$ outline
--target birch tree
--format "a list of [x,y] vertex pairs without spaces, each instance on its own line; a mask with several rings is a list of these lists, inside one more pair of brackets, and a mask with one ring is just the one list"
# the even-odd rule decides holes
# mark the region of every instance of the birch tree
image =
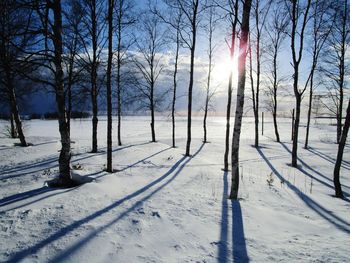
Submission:
[[244,105],[244,96],[246,77],[246,64],[247,50],[249,31],[249,25],[251,5],[251,0],[245,0],[243,6],[243,11],[241,27],[241,32],[239,48],[238,69],[237,101],[236,106],[234,127],[232,139],[232,147],[231,160],[232,170],[231,189],[229,198],[235,200],[238,198],[239,180],[239,156],[240,138]]
[[293,68],[293,88],[295,99],[295,115],[292,153],[292,167],[297,167],[297,155],[299,135],[299,129],[301,109],[301,103],[302,97],[306,89],[309,78],[304,86],[299,90],[299,84],[300,64],[303,56],[305,39],[304,38],[306,26],[309,20],[309,13],[311,4],[311,0],[301,3],[297,0],[293,0],[289,3],[287,3],[287,7],[289,12],[289,16],[291,20],[291,32],[290,36],[291,40],[292,64]]
[[147,103],[146,104],[151,116],[151,121],[150,125],[151,129],[151,141],[156,142],[155,122],[156,96],[156,89],[160,75],[164,68],[162,53],[165,42],[165,33],[162,29],[159,17],[151,13],[149,16],[145,16],[142,25],[141,41],[137,42],[139,57],[136,57],[134,61],[138,72],[143,80],[140,81],[138,87],[144,98],[146,98]]
[[350,125],[350,97],[349,100],[346,114],[344,126],[341,134],[341,138],[339,142],[337,156],[333,174],[334,178],[333,178],[335,189],[335,196],[341,198],[345,197],[344,196],[341,188],[340,179],[340,170],[343,157],[344,150]]
[[272,16],[271,20],[267,22],[266,26],[267,40],[268,41],[266,51],[267,57],[271,64],[268,77],[269,81],[268,88],[268,95],[270,99],[271,109],[273,120],[275,136],[277,142],[280,142],[280,137],[278,129],[277,115],[278,109],[278,91],[280,87],[283,77],[280,76],[278,68],[278,56],[282,47],[283,42],[286,36],[285,32],[288,25],[288,22],[286,14],[280,10],[279,4],[276,4],[271,12]]
[[[230,129],[231,107],[232,97],[233,75],[233,67],[231,67],[229,77],[228,86],[227,93],[228,91],[227,97],[226,120],[225,144],[224,159],[224,171],[229,171],[229,164],[228,157],[229,159]],[[228,0],[228,9],[225,10],[229,13],[228,19],[229,18],[231,34],[231,40],[229,44],[230,58],[231,63],[234,59],[235,53],[235,49],[237,34],[238,15],[239,5],[239,0]]]

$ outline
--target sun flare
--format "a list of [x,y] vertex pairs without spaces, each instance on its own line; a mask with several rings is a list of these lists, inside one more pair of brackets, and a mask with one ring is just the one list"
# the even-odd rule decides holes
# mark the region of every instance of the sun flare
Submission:
[[234,84],[237,80],[238,72],[237,60],[237,56],[232,59],[228,58],[220,58],[215,64],[213,70],[213,81],[218,85],[225,85],[225,83],[228,83],[231,70],[232,70],[233,76],[232,74]]

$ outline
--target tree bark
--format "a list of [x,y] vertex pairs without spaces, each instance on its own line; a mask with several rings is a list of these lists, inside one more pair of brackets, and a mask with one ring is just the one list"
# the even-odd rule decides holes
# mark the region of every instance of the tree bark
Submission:
[[172,118],[172,147],[174,148],[176,147],[175,136],[175,111],[176,99],[177,83],[178,63],[179,54],[180,42],[180,35],[179,28],[177,28],[176,39],[176,47],[175,60],[173,78],[173,90],[172,109],[172,114],[171,112]]
[[59,180],[56,185],[63,186],[68,186],[75,185],[71,178],[71,171],[70,162],[71,156],[70,135],[68,129],[66,111],[65,103],[64,84],[63,78],[62,59],[62,23],[61,0],[55,0],[52,2],[53,16],[54,14],[53,36],[54,54],[55,76],[55,89],[57,109],[58,115],[59,129],[61,140],[61,149],[59,159]]
[[[154,83],[151,84],[150,97],[150,102],[151,118],[151,122],[150,124],[151,128],[152,142],[156,142],[155,131],[155,124],[154,107]],[[153,73],[153,70],[152,71]]]
[[309,101],[307,117],[306,135],[304,147],[306,149],[308,148],[309,136],[310,129],[311,115],[312,108],[313,94],[313,73],[312,71],[310,80],[309,95]]
[[12,82],[12,80],[8,80],[9,94],[10,92],[11,109],[13,116],[14,121],[16,125],[16,129],[18,136],[18,137],[20,140],[20,145],[24,147],[28,146],[27,142],[26,141],[22,127],[22,123],[20,117],[17,105],[16,95],[15,92]]
[[247,46],[249,31],[249,21],[251,6],[251,0],[245,0],[243,7],[243,12],[241,28],[241,37],[239,50],[238,69],[238,76],[237,99],[234,128],[232,140],[232,151],[231,155],[232,173],[232,180],[230,196],[229,198],[235,200],[238,198],[239,180],[239,153],[240,139],[242,120],[243,115],[244,99],[244,95],[246,76],[246,66]]
[[10,132],[11,138],[15,139],[16,138],[18,137],[17,132],[15,126],[13,114],[11,111],[10,116],[10,130],[11,128]]
[[337,157],[333,173],[334,179],[333,178],[335,189],[335,196],[339,198],[344,198],[343,193],[341,188],[340,179],[340,170],[343,157],[343,154],[349,129],[350,123],[350,99],[349,99],[346,116],[344,125],[339,144],[338,149]]
[[274,130],[277,143],[278,142],[280,142],[280,138],[278,130],[277,117],[277,102],[278,104],[277,97],[277,86],[278,88],[277,79],[277,59],[278,49],[276,45],[275,48],[275,52],[273,58],[273,114]]
[[107,167],[106,171],[111,173],[113,172],[112,165],[112,103],[111,80],[112,65],[113,47],[113,16],[114,0],[108,0],[108,50],[107,73],[107,79],[106,83],[107,89]]
[[122,3],[123,2],[119,1],[119,12],[117,25],[118,29],[117,50],[117,74],[116,78],[117,82],[117,121],[118,119],[117,129],[118,145],[120,146],[122,145],[121,136],[121,116],[122,112],[121,93],[121,53],[122,47],[121,43],[122,35],[121,37],[122,31]]
[[[298,15],[300,7],[298,6],[300,2],[293,0],[292,3],[292,12],[291,10],[292,19],[291,47],[292,51],[293,63],[294,72],[293,79],[293,89],[296,102],[296,110],[294,126],[292,154],[292,167],[297,167],[297,159],[298,141],[298,137],[300,120],[301,102],[302,96],[305,90],[299,91],[298,87],[299,75],[299,67],[302,57],[304,41],[304,35],[305,29],[308,19],[308,15],[311,4],[311,0],[308,0],[305,12],[304,12],[302,17],[303,19],[300,33],[297,32],[298,26]],[[297,34],[300,42],[296,45]],[[298,51],[295,50],[298,49]]]
[[196,44],[197,26],[197,17],[199,0],[194,0],[194,6],[193,15],[191,23],[192,33],[192,42],[190,51],[190,57],[191,55],[190,62],[190,76],[188,92],[188,106],[187,127],[187,134],[186,151],[185,156],[190,156],[191,136],[191,127],[192,105],[192,97],[194,78],[194,60]]
[[97,87],[97,51],[98,47],[97,38],[97,25],[96,4],[96,0],[92,0],[91,5],[91,27],[92,49],[92,59],[90,76],[91,80],[91,92],[92,114],[92,148],[91,152],[96,153],[98,149],[98,142],[97,137],[98,133],[97,128],[98,130],[98,109],[97,94],[98,96]]
[[[229,77],[228,88],[228,98],[226,112],[226,125],[225,142],[224,163],[224,171],[228,171],[229,169],[229,165],[228,158],[229,154],[230,130],[231,106],[232,96],[232,89],[233,73],[233,69],[231,68]],[[238,0],[235,1],[234,10],[234,14],[235,16],[233,21],[232,22],[232,34],[231,38],[230,57],[230,61],[233,61],[235,52],[236,30],[238,19]]]

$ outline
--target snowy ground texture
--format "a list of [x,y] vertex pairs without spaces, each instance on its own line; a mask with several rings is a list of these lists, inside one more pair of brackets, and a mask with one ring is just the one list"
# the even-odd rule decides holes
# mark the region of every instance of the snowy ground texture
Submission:
[[[25,130],[32,145],[26,149],[13,145],[16,141],[0,136],[0,262],[234,262],[350,262],[350,145],[346,146],[341,178],[347,200],[334,199],[332,176],[337,147],[334,143],[335,129],[328,121],[313,125],[309,150],[302,149],[306,126],[301,127],[299,151],[299,169],[290,168],[290,120],[281,120],[281,144],[275,142],[272,122],[265,123],[265,134],[261,139],[261,148],[257,151],[253,146],[253,121],[245,118],[242,133],[240,163],[242,174],[238,201],[232,202],[228,198],[230,175],[223,172],[224,118],[210,118],[208,136],[210,143],[203,145],[201,119],[194,119],[192,157],[184,157],[186,122],[181,118],[177,123],[177,148],[171,148],[171,122],[166,118],[158,118],[156,125],[158,143],[150,143],[149,118],[129,117],[123,119],[123,146],[119,147],[114,143],[113,166],[120,171],[110,175],[103,171],[106,161],[106,122],[102,119],[99,123],[99,153],[90,154],[91,123],[87,120],[75,120],[72,124],[73,153],[72,164],[75,168],[74,173],[96,179],[94,181],[72,189],[50,189],[44,186],[44,182],[54,177],[58,170],[57,161],[60,147],[57,121],[34,120],[25,122]],[[4,129],[5,123],[1,121],[0,130]]]

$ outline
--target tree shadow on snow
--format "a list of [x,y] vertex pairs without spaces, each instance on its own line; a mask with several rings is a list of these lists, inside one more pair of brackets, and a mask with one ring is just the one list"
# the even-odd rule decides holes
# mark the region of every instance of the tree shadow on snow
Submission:
[[[7,169],[3,169],[0,174],[0,180],[4,180],[17,177],[24,176],[30,174],[39,173],[49,169],[53,169],[58,167],[58,161],[59,155],[51,155],[50,157],[40,161],[35,161],[35,164],[31,161],[27,163],[23,163]],[[90,153],[81,153],[73,155],[71,162],[73,164],[77,162],[98,156],[106,154],[105,152],[99,152],[94,154]],[[149,142],[144,143],[133,144],[120,147],[116,148],[111,152],[116,152],[132,147],[144,145],[149,144]]]
[[[36,254],[41,249],[55,241],[72,232],[83,225],[109,212],[129,200],[133,199],[149,190],[150,192],[136,202],[129,208],[120,214],[105,225],[98,227],[91,231],[84,237],[68,248],[65,248],[63,252],[55,256],[50,262],[61,262],[66,260],[71,255],[85,245],[99,233],[103,231],[125,217],[146,201],[173,181],[179,174],[190,160],[200,152],[204,146],[203,143],[192,157],[183,157],[179,160],[163,175],[141,188],[106,207],[98,211],[97,211],[86,217],[76,221],[70,225],[65,226],[45,239],[30,247],[24,249],[15,253],[10,257],[9,262],[17,262],[25,258],[30,255]],[[157,185],[158,185],[155,189],[151,190],[150,189]]]
[[229,250],[228,245],[229,221],[229,202],[231,202],[232,214],[232,254],[233,262],[237,262],[242,263],[249,262],[249,257],[248,257],[245,239],[244,232],[243,218],[240,204],[240,200],[228,200],[228,173],[224,171],[223,182],[223,186],[222,208],[221,219],[220,240],[218,244],[218,262],[230,262]]
[[333,225],[338,229],[346,233],[350,233],[350,223],[341,218],[333,213],[332,211],[328,210],[315,201],[310,197],[305,194],[294,185],[290,182],[279,172],[277,170],[272,164],[268,158],[265,155],[261,149],[257,149],[258,152],[263,159],[270,168],[274,174],[290,188],[305,204],[307,206],[314,211],[320,216],[327,221]]
[[[312,153],[329,162],[335,165],[336,160],[335,158],[328,155],[312,147],[308,147],[308,149],[307,150]],[[350,170],[350,162],[343,160],[342,163],[342,168],[349,170]]]
[[[314,179],[324,185],[331,188],[332,189],[334,189],[333,182],[333,180],[312,167],[298,157],[298,161],[306,168],[313,172],[322,178],[330,182],[331,184],[325,182],[313,176],[302,168],[303,167],[298,167],[299,170],[309,177]],[[285,150],[291,154],[293,152],[282,142],[280,142],[280,143]],[[346,185],[342,184],[342,186],[350,189],[350,187]],[[344,193],[346,196],[350,196],[348,193],[344,192]]]

